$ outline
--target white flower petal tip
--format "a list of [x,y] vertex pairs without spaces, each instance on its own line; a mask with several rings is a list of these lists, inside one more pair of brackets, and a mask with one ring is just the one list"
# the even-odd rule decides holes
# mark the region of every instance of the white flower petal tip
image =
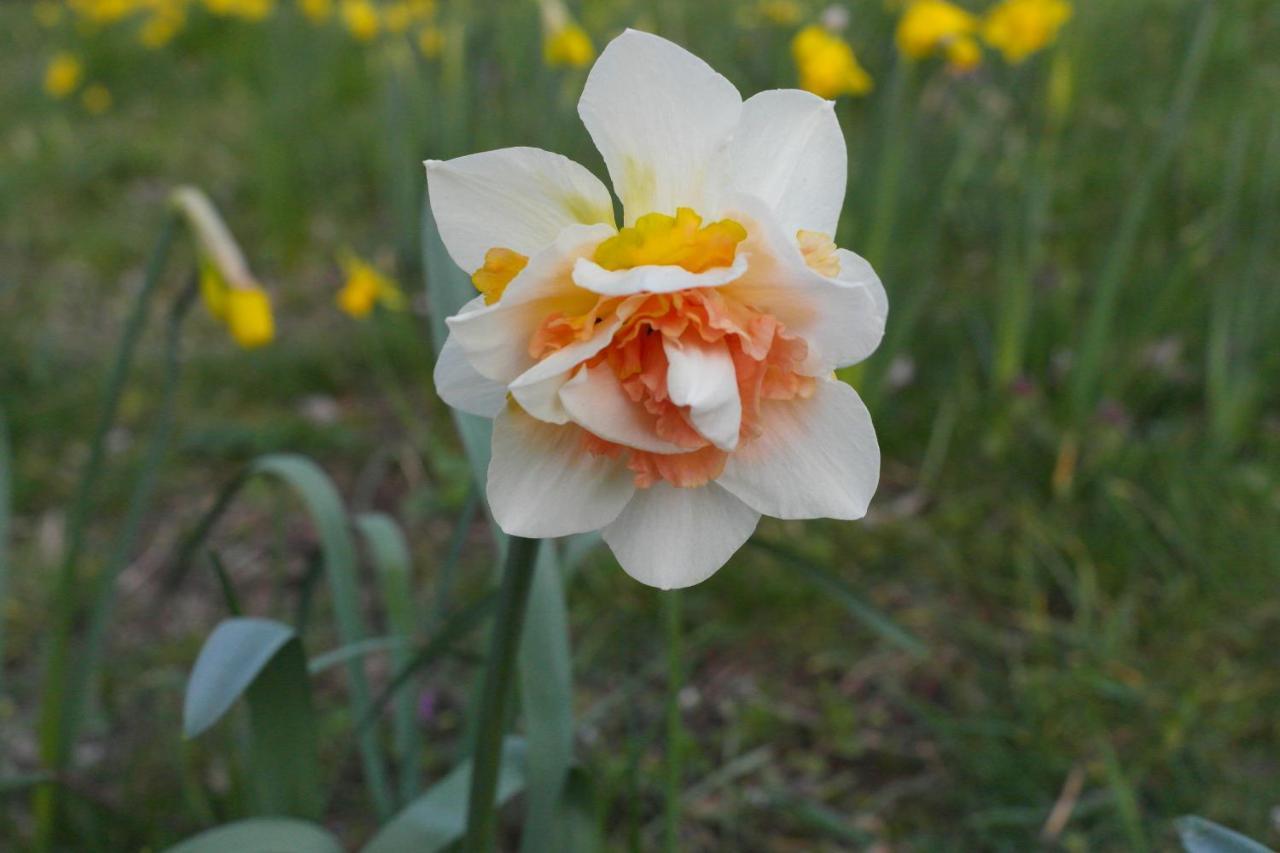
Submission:
[[623,203],[626,225],[648,212],[670,213],[682,205],[705,211],[714,207],[723,149],[738,122],[743,104],[736,87],[701,59],[667,39],[636,30],[627,30],[607,45],[589,73],[579,104],[579,115],[603,157],[616,193]]
[[467,413],[493,419],[505,406],[507,390],[504,386],[481,375],[471,365],[462,349],[451,335],[446,341],[438,357],[433,373],[434,384],[438,394],[446,404]]
[[574,224],[614,224],[612,199],[607,189],[588,169],[561,155],[535,148],[517,147],[472,154],[446,161],[426,160],[429,202],[443,241],[454,262],[469,274],[483,266],[486,251],[500,246],[530,257],[552,243],[564,228]]
[[700,583],[719,570],[750,537],[756,528],[760,514],[715,484],[697,488],[677,488],[661,483],[647,489],[638,491],[618,517],[602,531],[603,537],[624,570],[641,583],[663,589],[685,588]]
[[494,519],[507,534],[532,538],[552,538],[599,530],[614,521],[636,492],[631,472],[618,460],[592,454],[584,449],[582,429],[574,425],[553,425],[533,418],[511,403],[496,416],[486,491]]
[[768,402],[762,407],[762,435],[729,457],[724,473],[715,481],[758,512],[781,519],[829,518],[852,521],[864,517],[878,485],[880,473],[880,451],[869,413],[854,389],[836,379],[819,381],[813,396],[807,400]]
[[662,293],[705,287],[716,287],[731,283],[743,277],[748,270],[748,258],[740,251],[731,266],[713,268],[700,273],[692,273],[679,266],[665,265],[648,265],[613,271],[607,270],[587,258],[579,258],[573,268],[573,281],[580,287],[604,296],[625,296],[643,292]]

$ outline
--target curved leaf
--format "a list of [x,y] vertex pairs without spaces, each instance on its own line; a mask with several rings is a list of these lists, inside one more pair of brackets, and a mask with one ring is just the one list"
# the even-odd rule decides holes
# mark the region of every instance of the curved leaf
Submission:
[[229,824],[209,830],[169,848],[163,853],[343,853],[344,848],[335,836],[316,824],[288,818],[256,818]]
[[195,738],[215,724],[244,693],[270,661],[295,634],[290,627],[271,620],[251,618],[233,618],[218,625],[203,646],[188,681],[184,702],[183,719],[184,737]]
[[1237,832],[1197,816],[1188,816],[1176,820],[1175,826],[1183,846],[1187,853],[1273,853],[1270,849]]
[[[463,762],[393,818],[362,851],[362,853],[433,853],[444,849],[461,838],[465,829],[471,774],[471,761]],[[499,806],[525,788],[525,745],[522,739],[510,737],[504,742],[500,773],[495,801]]]

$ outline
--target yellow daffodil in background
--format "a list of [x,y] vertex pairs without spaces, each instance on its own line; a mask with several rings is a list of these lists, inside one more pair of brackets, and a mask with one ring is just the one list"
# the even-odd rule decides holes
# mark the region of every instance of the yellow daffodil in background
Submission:
[[156,49],[168,44],[185,24],[185,15],[180,6],[171,5],[159,9],[148,17],[139,31],[138,37],[141,44],[146,47]]
[[255,22],[263,20],[269,16],[274,10],[275,0],[203,0],[205,6],[211,13],[222,16],[240,18],[247,21]]
[[343,0],[341,11],[342,23],[350,35],[358,41],[369,42],[377,37],[381,28],[381,22],[378,10],[369,0]]
[[943,55],[955,71],[970,71],[981,62],[981,49],[973,37],[978,27],[978,20],[966,10],[946,0],[914,0],[907,7],[899,21],[895,37],[898,50],[909,59],[922,60],[935,55]]
[[595,57],[595,48],[588,34],[571,16],[559,0],[544,0],[541,6],[544,33],[543,50],[544,62],[551,67],[564,67],[581,68],[591,63]]
[[73,93],[79,86],[83,77],[83,65],[77,57],[67,52],[59,52],[52,57],[46,69],[43,83],[45,92],[53,98],[62,99]]
[[95,115],[101,115],[109,110],[113,102],[113,98],[110,92],[104,85],[95,83],[85,88],[81,95],[81,103],[88,112]]
[[344,286],[337,295],[336,302],[341,310],[357,319],[367,317],[377,305],[393,310],[401,310],[404,306],[404,297],[396,283],[368,262],[348,250],[340,256],[339,261],[345,276]]
[[434,59],[440,56],[444,46],[444,36],[439,27],[433,24],[426,27],[417,34],[417,42],[422,55],[428,59]]
[[203,302],[211,315],[224,324],[234,341],[243,348],[250,349],[266,345],[274,339],[274,319],[269,297],[252,276],[242,253],[229,230],[207,197],[200,191],[191,187],[182,187],[173,193],[172,203],[188,224],[195,238],[200,266],[200,289]]
[[332,14],[332,0],[297,0],[298,8],[311,23],[318,25],[327,22]]
[[1015,64],[1025,61],[1028,57],[1050,45],[1056,40],[1059,30],[1071,18],[1072,6],[1064,0],[1003,0],[988,12],[982,26],[982,37],[990,45],[1001,52],[1006,61]]
[[821,97],[830,99],[843,95],[859,96],[868,93],[873,87],[872,79],[865,69],[860,65],[852,48],[843,38],[818,25],[810,25],[801,30],[792,40],[791,49],[798,73],[800,87]]

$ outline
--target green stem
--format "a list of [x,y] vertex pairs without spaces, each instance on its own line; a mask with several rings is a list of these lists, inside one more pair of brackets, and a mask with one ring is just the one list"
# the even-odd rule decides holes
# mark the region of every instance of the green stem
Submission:
[[[7,607],[6,597],[9,568],[9,532],[11,508],[11,448],[4,410],[0,407],[0,664],[4,662],[4,618]],[[0,695],[4,695],[3,686],[3,666],[0,665]]]
[[495,794],[500,768],[504,730],[514,681],[512,676],[540,541],[510,536],[494,622],[490,653],[482,690],[471,778],[465,850],[469,853],[486,853],[494,849],[495,829]]
[[[167,218],[148,264],[142,287],[133,303],[107,384],[95,430],[90,442],[89,460],[79,483],[67,523],[67,547],[60,567],[54,602],[55,612],[45,670],[45,690],[38,729],[39,756],[47,769],[58,771],[65,769],[70,754],[69,745],[62,738],[64,723],[62,717],[69,659],[69,642],[79,610],[78,577],[88,518],[105,459],[106,439],[116,419],[122,396],[148,316],[152,298],[160,283],[178,227],[178,216],[172,213]],[[34,807],[36,818],[36,849],[48,849],[52,841],[57,805],[57,786],[45,785],[36,790]]]
[[665,784],[664,849],[670,853],[680,850],[679,831],[681,819],[683,729],[679,698],[683,683],[683,649],[681,603],[681,591],[672,589],[664,594],[663,603],[666,637],[668,677],[666,704],[666,744],[667,754]]

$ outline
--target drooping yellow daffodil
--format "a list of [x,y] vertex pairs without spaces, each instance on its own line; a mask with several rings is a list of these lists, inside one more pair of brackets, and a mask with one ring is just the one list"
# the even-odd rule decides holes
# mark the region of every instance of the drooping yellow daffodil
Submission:
[[335,298],[340,309],[352,317],[359,319],[366,317],[379,305],[392,310],[401,310],[404,306],[404,297],[396,283],[368,262],[348,250],[341,254],[339,260],[345,276],[344,285]]
[[1001,52],[1006,61],[1017,65],[1055,41],[1061,28],[1071,18],[1072,6],[1064,0],[1003,0],[988,12],[982,26],[982,37],[990,45]]
[[369,0],[343,0],[341,8],[341,18],[344,26],[353,38],[362,42],[370,42],[377,38],[381,28],[381,20],[376,6]]
[[911,60],[922,60],[938,54],[944,55],[952,68],[961,71],[969,71],[981,62],[981,49],[973,37],[979,25],[976,17],[964,9],[946,0],[913,0],[900,18],[894,38],[899,51]]
[[819,25],[811,25],[801,30],[792,40],[791,50],[798,73],[800,87],[823,98],[835,98],[842,95],[862,96],[873,89],[872,78],[859,63],[851,46],[842,38]]
[[200,268],[200,289],[203,302],[212,316],[224,324],[235,342],[246,350],[260,347],[272,342],[275,333],[274,318],[269,297],[250,272],[242,252],[225,224],[207,197],[194,187],[181,187],[172,194],[172,202],[188,224],[195,239]]
[[75,55],[64,51],[54,54],[46,68],[43,85],[46,93],[53,98],[62,99],[76,91],[83,78],[83,65]]
[[832,241],[846,189],[847,153],[832,102],[799,90],[767,90],[744,101],[735,87],[700,59],[667,40],[630,29],[607,46],[588,75],[578,112],[602,155],[625,216],[617,228],[610,190],[585,168],[562,156],[534,148],[509,148],[427,163],[429,201],[446,250],[482,291],[453,317],[434,374],[437,390],[451,406],[495,420],[486,494],[496,522],[511,535],[548,538],[598,530],[629,575],[665,589],[693,585],[712,575],[749,538],[762,514],[788,518],[862,518],[879,482],[879,449],[869,413],[854,390],[832,372],[865,359],[882,339],[888,307],[884,289],[868,262]]
[[590,64],[595,58],[595,49],[589,35],[571,16],[559,0],[543,0],[541,6],[544,36],[543,43],[544,62],[550,67],[564,67],[581,68]]

